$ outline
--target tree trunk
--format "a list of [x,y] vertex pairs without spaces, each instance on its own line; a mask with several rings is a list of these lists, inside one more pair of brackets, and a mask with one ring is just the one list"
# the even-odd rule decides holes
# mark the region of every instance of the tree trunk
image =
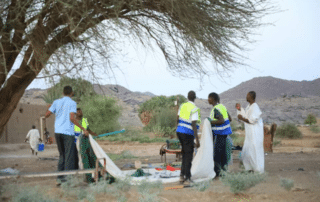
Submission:
[[[36,77],[37,76],[37,72],[31,70],[29,66],[25,65],[20,67],[8,80],[6,86],[1,89],[0,94],[0,139],[3,135],[3,131],[13,112],[16,108],[19,102],[25,91],[25,90],[29,85]],[[39,67],[43,65],[38,63]]]

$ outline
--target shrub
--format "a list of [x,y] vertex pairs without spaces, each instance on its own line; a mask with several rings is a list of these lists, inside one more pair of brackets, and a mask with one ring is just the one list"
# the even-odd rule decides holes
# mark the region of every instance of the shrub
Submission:
[[139,186],[138,184],[138,191],[140,194],[139,201],[142,202],[155,202],[160,201],[158,195],[161,191],[163,188],[162,183],[161,181],[153,182],[149,182],[146,180],[142,180],[140,184]]
[[294,181],[290,179],[287,179],[283,178],[281,179],[280,180],[280,186],[284,188],[288,191],[292,190],[291,189],[294,185]]
[[304,124],[312,125],[317,123],[316,117],[312,114],[308,114],[307,118],[305,119]]
[[254,174],[246,172],[240,173],[233,173],[222,171],[222,176],[220,179],[224,185],[229,186],[232,193],[239,193],[243,192],[261,182],[265,181],[266,175],[267,174],[260,174],[254,173]]
[[320,127],[318,126],[312,125],[314,126],[310,126],[310,130],[314,133],[320,133]]
[[118,120],[121,114],[120,111],[120,107],[116,104],[116,100],[114,99],[98,95],[88,98],[84,98],[79,105],[79,106],[82,110],[85,118],[87,118],[89,123],[89,128],[94,132],[98,134],[102,134],[115,131],[120,129],[120,126]]
[[204,181],[197,183],[194,184],[195,189],[201,192],[203,192],[207,190],[210,186],[211,184],[209,180],[208,181]]
[[121,179],[117,180],[114,184],[113,182],[115,188],[118,190],[122,191],[123,192],[127,192],[131,189],[132,185],[130,184],[131,178],[129,177],[124,178],[126,179]]
[[232,121],[230,124],[231,128],[233,132],[239,130],[244,130],[244,124],[242,121],[240,124],[235,121]]
[[302,134],[297,127],[297,126],[292,123],[285,123],[279,127],[278,128],[276,132],[276,136],[282,138],[288,138],[293,139],[302,138]]
[[239,146],[243,147],[244,143],[245,137],[240,137],[239,134],[235,133],[233,133],[229,136],[232,138],[233,144],[235,146]]
[[47,202],[57,202],[62,200],[59,200],[48,198],[48,196],[44,194],[42,190],[45,190],[42,188],[37,187],[39,186],[33,187],[22,187],[12,186],[9,188],[11,195],[12,193],[12,202],[32,202],[36,201]]
[[60,81],[48,90],[46,94],[43,96],[43,100],[47,103],[53,103],[53,101],[61,97],[62,97],[63,92],[63,88],[68,85],[72,87],[74,94],[75,95],[71,98],[77,102],[79,102],[85,97],[90,97],[96,95],[97,95],[94,90],[93,86],[90,82],[85,80],[81,78],[76,79],[67,77],[65,76],[66,77],[61,77]]
[[151,118],[147,125],[144,128],[145,131],[152,132],[159,136],[168,136],[173,135],[175,134],[177,113],[175,109],[174,108],[174,102],[178,96],[179,98],[179,103],[183,103],[186,102],[186,98],[180,95],[175,96],[167,97],[166,96],[162,96],[154,97],[140,105],[139,112],[139,116],[141,119],[141,114],[145,112],[149,114],[151,114]]

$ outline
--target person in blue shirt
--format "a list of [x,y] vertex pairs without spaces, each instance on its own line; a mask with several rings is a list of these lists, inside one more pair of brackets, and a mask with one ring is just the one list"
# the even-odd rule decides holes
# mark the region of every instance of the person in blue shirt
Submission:
[[[87,137],[89,133],[87,130],[80,125],[76,119],[77,107],[76,102],[71,99],[74,93],[71,86],[65,86],[63,91],[64,97],[59,99],[55,100],[46,113],[44,118],[48,118],[51,114],[55,114],[55,138],[59,153],[58,171],[73,170],[78,169],[78,153],[76,148],[74,130],[74,125],[77,125],[83,132]],[[66,181],[66,176],[60,175],[62,176],[58,176],[57,185],[61,185],[61,183]]]

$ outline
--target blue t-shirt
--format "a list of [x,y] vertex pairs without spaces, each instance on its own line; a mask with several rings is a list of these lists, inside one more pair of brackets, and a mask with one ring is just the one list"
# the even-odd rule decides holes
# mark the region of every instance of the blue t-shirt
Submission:
[[70,97],[66,96],[62,98],[54,101],[49,110],[50,111],[55,114],[55,133],[59,133],[67,135],[74,135],[74,125],[71,121],[70,118],[70,114],[71,112],[76,113],[77,111],[76,102],[71,99]]

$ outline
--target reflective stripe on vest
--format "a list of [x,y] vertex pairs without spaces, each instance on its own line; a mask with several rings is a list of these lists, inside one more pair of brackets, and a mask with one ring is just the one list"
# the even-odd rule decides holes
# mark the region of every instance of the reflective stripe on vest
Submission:
[[[87,129],[88,124],[89,125],[86,118],[82,118],[81,125],[83,128]],[[82,131],[79,127],[75,125],[74,127],[74,131],[79,133],[80,132]]]
[[199,125],[201,122],[201,120],[200,109],[190,102],[188,102],[183,104],[182,105],[180,111],[178,127],[176,132],[184,133],[193,135],[194,133],[192,126],[192,115],[197,112],[198,112],[198,118],[197,125],[197,129],[199,129]]
[[210,118],[215,121],[218,120],[214,118],[214,109],[217,109],[222,115],[225,122],[223,124],[219,125],[212,125],[212,130],[214,134],[224,135],[228,135],[233,133],[232,132],[229,119],[228,116],[227,110],[225,106],[221,104],[217,104],[219,105],[214,106],[211,112],[210,117]]

